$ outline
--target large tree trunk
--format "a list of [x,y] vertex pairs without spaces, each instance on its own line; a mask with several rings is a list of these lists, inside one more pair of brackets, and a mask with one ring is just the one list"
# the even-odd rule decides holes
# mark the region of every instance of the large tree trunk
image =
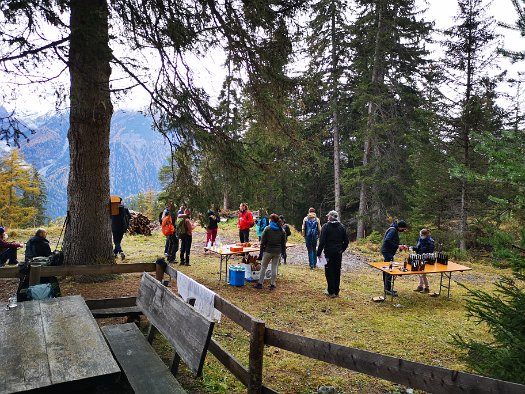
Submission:
[[331,55],[332,69],[331,73],[332,85],[332,116],[334,148],[333,156],[334,166],[334,193],[335,199],[334,203],[335,209],[339,214],[339,220],[341,220],[342,212],[341,213],[340,190],[340,150],[339,135],[338,112],[337,108],[338,100],[338,87],[337,72],[338,64],[336,26],[336,12],[337,12],[335,3],[332,0],[331,21],[331,37],[332,51]]
[[[383,26],[383,3],[379,0],[377,3],[376,23],[377,29],[375,42],[371,81],[370,86],[375,90],[377,85],[383,83],[384,79],[384,72],[383,61],[380,50],[380,42]],[[368,102],[367,107],[367,128],[365,132],[365,136],[363,154],[363,170],[366,171],[370,161],[370,156],[372,149],[372,135],[376,122],[377,105],[372,102]],[[365,180],[361,180],[360,195],[356,238],[359,239],[366,237],[366,223],[365,219],[369,212],[369,192],[370,186]]]
[[64,251],[67,264],[100,264],[113,262],[109,204],[109,147],[110,123],[113,111],[109,88],[111,51],[109,47],[108,22],[108,6],[106,0],[71,0],[70,5],[71,12],[70,21],[71,34],[69,60],[70,76],[71,80],[70,97],[71,104],[68,136],[70,153],[70,167],[68,185],[68,208],[70,220],[64,239]]

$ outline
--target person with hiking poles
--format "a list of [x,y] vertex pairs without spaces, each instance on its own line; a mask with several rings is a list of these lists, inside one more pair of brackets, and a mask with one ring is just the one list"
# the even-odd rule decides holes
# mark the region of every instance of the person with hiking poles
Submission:
[[303,220],[301,233],[305,239],[305,241],[308,252],[309,265],[312,270],[316,267],[317,260],[316,255],[316,251],[319,235],[321,231],[321,226],[319,218],[317,218],[316,213],[314,208],[310,208],[307,216]]
[[324,224],[321,230],[317,252],[317,257],[320,258],[323,252],[326,260],[325,271],[325,275],[327,283],[327,289],[325,293],[331,298],[339,297],[340,287],[340,280],[342,264],[342,254],[348,248],[349,240],[346,229],[338,219],[338,212],[333,210],[327,214],[328,222]]

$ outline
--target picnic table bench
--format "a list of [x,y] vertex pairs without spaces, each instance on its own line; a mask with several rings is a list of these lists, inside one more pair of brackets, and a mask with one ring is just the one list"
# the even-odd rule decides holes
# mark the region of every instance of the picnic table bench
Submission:
[[[194,310],[192,306],[185,302],[149,274],[144,273],[142,277],[138,295],[136,299],[136,305],[151,324],[147,340],[134,323],[119,324],[104,326],[101,329],[114,355],[135,393],[186,393],[175,377],[181,359],[197,377],[201,375],[204,362],[214,326],[214,322],[209,320]],[[174,354],[169,369],[152,348],[151,344],[157,331],[161,333],[174,348]]]

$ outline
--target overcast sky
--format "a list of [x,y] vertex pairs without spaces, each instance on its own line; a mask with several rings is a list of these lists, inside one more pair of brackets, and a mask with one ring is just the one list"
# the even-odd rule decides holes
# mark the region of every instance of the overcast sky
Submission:
[[[216,71],[222,68],[223,57],[210,52],[198,72],[198,83],[203,86],[213,95],[218,93],[225,73]],[[457,0],[429,0],[428,10],[425,18],[430,21],[435,21],[435,28],[442,29],[450,27],[454,24],[453,17],[457,12]],[[10,111],[16,105],[17,112],[22,112],[26,115],[42,114],[54,109],[54,99],[50,97],[39,98],[34,94],[22,94],[16,103],[3,103]],[[494,0],[489,11],[497,20],[512,24],[516,22],[517,16],[511,0]],[[147,96],[138,88],[125,98],[115,102],[115,108],[136,109],[142,109],[148,103]],[[518,32],[514,32],[498,27],[496,31],[504,36],[504,48],[518,50],[525,50],[525,38],[522,38]],[[511,75],[524,68],[523,64],[512,65],[507,61],[502,60],[501,66],[510,70]],[[425,0],[419,0],[422,8]]]

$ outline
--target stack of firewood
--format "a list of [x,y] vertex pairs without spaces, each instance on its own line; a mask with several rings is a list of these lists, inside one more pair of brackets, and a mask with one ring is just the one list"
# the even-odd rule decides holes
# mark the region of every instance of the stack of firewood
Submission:
[[140,234],[149,236],[152,232],[152,230],[155,226],[146,216],[141,213],[136,211],[130,210],[131,217],[129,225],[127,232],[131,235],[135,235]]

